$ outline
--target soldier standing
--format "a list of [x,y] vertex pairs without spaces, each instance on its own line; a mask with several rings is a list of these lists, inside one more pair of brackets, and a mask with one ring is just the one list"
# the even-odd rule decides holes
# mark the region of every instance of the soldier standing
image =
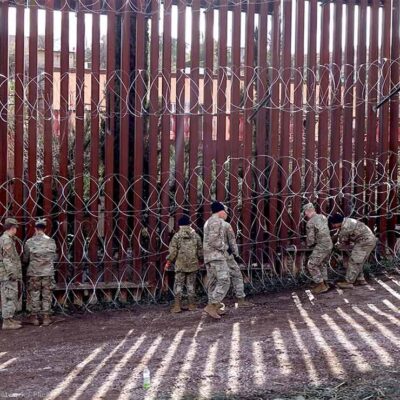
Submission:
[[202,257],[202,245],[200,237],[190,225],[190,221],[189,217],[185,215],[179,219],[178,223],[179,227],[179,231],[174,235],[169,246],[169,254],[167,257],[166,270],[170,267],[171,263],[175,263],[175,278],[174,291],[175,299],[174,304],[171,310],[172,314],[181,312],[181,304],[183,287],[186,286],[188,296],[189,306],[188,304],[189,311],[193,311],[197,308],[196,304],[195,285],[197,276],[197,272],[199,268],[199,261]]
[[17,308],[18,298],[18,283],[22,278],[21,261],[15,245],[15,237],[17,230],[18,224],[16,220],[12,218],[6,218],[4,225],[5,231],[0,238],[0,285],[1,293],[2,315],[3,320],[2,329],[5,330],[13,330],[22,328],[21,323],[13,319]]
[[226,225],[225,221],[227,217],[224,205],[218,201],[211,204],[212,216],[206,222],[204,226],[204,237],[203,241],[204,261],[207,269],[208,291],[209,304],[203,310],[213,318],[217,319],[221,318],[219,312],[223,298],[226,296],[230,286],[230,271],[227,262],[228,252],[227,254],[226,232]]
[[352,218],[346,218],[342,215],[337,213],[329,217],[329,224],[335,229],[339,229],[337,247],[340,249],[344,249],[349,245],[353,245],[350,255],[348,266],[346,273],[345,280],[337,282],[337,286],[344,289],[349,288],[353,288],[353,284],[358,285],[367,285],[363,272],[363,266],[376,245],[377,240],[370,228],[362,222]]
[[306,242],[308,247],[312,248],[312,252],[308,260],[307,267],[310,274],[316,285],[311,291],[316,294],[327,292],[330,288],[327,284],[328,277],[327,262],[332,251],[333,245],[331,238],[327,219],[324,215],[316,213],[313,203],[308,203],[303,208],[304,215],[308,220],[306,226]]
[[[241,261],[235,235],[232,226],[226,221],[224,221],[225,242],[226,248],[226,261],[229,268],[230,276],[235,295],[237,299],[237,303],[239,307],[251,307],[253,304],[245,300],[244,286],[243,277],[239,265]],[[213,274],[208,277],[208,285],[209,291],[213,291],[216,284],[216,278]],[[224,314],[220,304],[218,308],[218,312],[220,315]],[[228,210],[225,205],[225,211],[228,215]]]
[[24,263],[29,263],[27,271],[28,283],[28,291],[31,302],[31,314],[29,322],[36,326],[40,324],[38,317],[42,313],[44,327],[51,324],[50,314],[51,312],[52,292],[54,287],[54,262],[56,258],[56,242],[44,233],[47,224],[45,219],[39,219],[35,224],[35,233],[26,243],[24,247],[24,253],[23,257]]

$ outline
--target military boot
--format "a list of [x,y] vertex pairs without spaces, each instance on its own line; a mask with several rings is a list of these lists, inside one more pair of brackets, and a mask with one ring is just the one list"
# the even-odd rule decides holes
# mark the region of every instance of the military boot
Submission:
[[42,325],[45,326],[49,326],[52,322],[52,321],[49,315],[45,314],[43,317],[43,321]]
[[14,324],[22,326],[22,325],[21,321],[17,320],[16,320],[12,318],[11,320]]
[[22,327],[22,323],[19,321],[12,318],[9,320],[16,326]]
[[251,302],[245,300],[244,296],[243,298],[237,298],[237,301],[238,307],[242,308],[246,308],[254,306]]
[[359,286],[364,286],[368,285],[368,282],[364,279],[366,278],[360,278],[356,280],[354,284],[354,285]]
[[340,282],[336,282],[336,286],[342,289],[352,289],[354,287],[352,283],[345,281],[338,281]]
[[6,318],[8,319],[3,319],[2,330],[16,330],[22,328],[22,326],[13,322],[14,321],[10,318]]
[[181,306],[181,302],[180,298],[175,298],[173,307],[171,308],[170,312],[173,313],[180,313],[182,311]]
[[189,297],[189,301],[188,308],[189,311],[193,311],[197,310],[197,306],[195,301],[194,299]]
[[30,324],[33,324],[35,326],[39,326],[40,324],[39,320],[37,315],[31,315],[28,320],[29,325]]
[[225,305],[222,303],[218,303],[216,306],[217,313],[220,315],[225,315],[227,311],[226,312]]
[[313,294],[320,294],[328,291],[329,289],[329,287],[324,283],[326,282],[322,282],[317,285],[311,290]]
[[209,304],[204,308],[204,312],[208,314],[210,316],[215,319],[219,319],[222,317],[218,314],[217,309],[217,305],[215,304]]

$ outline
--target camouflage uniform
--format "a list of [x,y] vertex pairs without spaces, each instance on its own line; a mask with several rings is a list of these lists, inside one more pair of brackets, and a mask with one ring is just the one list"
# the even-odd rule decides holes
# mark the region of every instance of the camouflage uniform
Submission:
[[309,258],[307,266],[312,278],[315,283],[321,283],[328,280],[327,261],[332,251],[333,245],[330,234],[327,218],[320,214],[316,214],[309,219],[306,225],[307,240],[307,246],[314,248]]
[[27,270],[28,284],[28,291],[30,298],[31,313],[34,315],[41,313],[44,315],[49,315],[51,310],[52,292],[54,288],[54,261],[56,257],[56,245],[54,240],[42,232],[39,232],[27,241],[24,247],[24,254],[23,259],[25,263],[30,262]]
[[361,222],[351,218],[344,218],[338,236],[338,248],[343,248],[352,243],[354,244],[350,254],[350,257],[346,274],[346,282],[353,283],[358,279],[364,279],[363,266],[376,245],[377,240],[370,228],[368,226]]
[[[234,257],[239,257],[239,252],[234,232],[232,226],[224,220],[226,248],[228,255],[226,261],[230,271],[230,275],[236,298],[245,298],[243,277],[239,266]],[[214,281],[209,283],[210,287],[215,287],[216,282],[214,278]]]
[[230,225],[217,215],[213,214],[206,222],[204,226],[204,238],[203,242],[204,256],[204,261],[206,265],[208,285],[207,289],[210,304],[217,304],[221,302],[228,292],[230,284],[230,269],[227,262],[228,254],[227,235],[226,230]]
[[21,261],[15,246],[15,237],[9,235],[8,232],[4,232],[0,239],[0,281],[1,293],[2,315],[3,319],[8,319],[13,317],[17,308],[18,298],[18,283],[22,278]]
[[199,267],[198,262],[201,257],[202,259],[202,245],[200,236],[189,225],[180,226],[179,230],[173,237],[169,246],[169,255],[167,256],[167,260],[175,263],[175,278],[174,291],[175,297],[180,299],[182,297],[183,287],[186,286],[190,304],[194,301],[195,295],[195,285],[197,274]]

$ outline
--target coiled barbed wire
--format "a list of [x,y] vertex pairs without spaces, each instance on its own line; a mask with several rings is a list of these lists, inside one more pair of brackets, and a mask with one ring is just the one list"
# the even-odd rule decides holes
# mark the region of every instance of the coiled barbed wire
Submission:
[[[99,115],[103,118],[122,118],[128,115],[138,117],[169,115],[181,116],[204,115],[228,115],[236,113],[249,114],[258,109],[262,102],[265,109],[294,113],[300,112],[304,114],[311,113],[319,114],[327,111],[353,109],[359,107],[376,106],[377,102],[389,94],[391,88],[400,82],[392,82],[390,70],[394,67],[400,68],[400,59],[395,60],[379,60],[358,66],[332,64],[315,67],[286,68],[241,66],[240,71],[227,67],[220,67],[213,70],[196,68],[200,80],[193,79],[194,69],[179,71],[171,76],[170,72],[161,71],[155,76],[151,76],[147,70],[135,70],[128,74],[122,71],[102,72],[104,79],[91,72],[86,74],[85,82],[78,86],[70,84],[66,99],[61,96],[60,88],[64,80],[75,82],[76,72],[63,73],[56,82],[53,75],[42,73],[34,77],[16,75],[12,77],[0,76],[0,88],[13,82],[7,102],[0,101],[0,117],[5,121],[6,111],[17,101],[22,104],[21,110],[35,110],[29,117],[38,120],[49,120],[55,118],[54,98],[58,103],[67,102],[73,111],[77,104],[84,102],[85,86],[96,83],[99,88],[99,103],[85,106],[86,117],[93,117]],[[241,90],[240,102],[236,104],[232,102],[232,89],[244,84],[244,75],[252,77]],[[278,103],[272,95],[268,102],[263,102],[264,98],[258,98],[254,93],[278,93]],[[212,90],[212,100],[210,104],[204,104],[204,90]],[[34,104],[29,103],[29,95],[31,90],[39,92]],[[372,85],[365,78],[373,73],[377,75],[377,81]],[[43,90],[48,85],[52,94],[51,101],[47,100]],[[112,109],[106,106],[111,97],[119,107]],[[301,91],[301,103],[295,101],[297,91]],[[157,93],[156,103],[152,103],[151,93]],[[215,83],[214,88],[204,87],[210,81]],[[58,116],[60,121],[72,118],[68,116]],[[85,118],[77,114],[73,116],[77,120]],[[321,81],[327,79],[327,86],[322,86]],[[172,98],[172,85],[177,95]],[[22,88],[15,92],[15,86]],[[13,85],[17,80],[20,85]],[[182,88],[179,92],[175,88]]]
[[[387,241],[387,236],[396,237],[395,224],[400,211],[398,199],[399,184],[396,170],[389,171],[390,158],[396,154],[378,154],[376,158],[334,163],[327,159],[323,160],[327,167],[321,170],[319,161],[287,159],[291,167],[290,173],[280,168],[283,160],[268,156],[258,156],[253,159],[230,159],[216,168],[209,187],[206,183],[201,168],[196,169],[184,180],[177,180],[169,172],[163,185],[145,176],[129,179],[116,174],[101,177],[77,176],[70,179],[54,176],[43,177],[38,183],[14,178],[2,183],[0,187],[0,208],[6,210],[0,220],[2,224],[7,215],[15,215],[26,227],[24,241],[32,232],[33,222],[38,215],[51,221],[51,233],[58,245],[57,279],[59,288],[72,297],[77,296],[76,291],[84,290],[91,299],[87,307],[95,302],[98,289],[101,293],[112,289],[116,303],[122,289],[128,291],[129,296],[136,299],[138,290],[157,302],[160,298],[159,290],[165,277],[164,264],[170,238],[176,228],[176,220],[184,213],[189,214],[194,227],[201,233],[204,222],[209,216],[210,202],[216,197],[215,183],[222,176],[227,177],[224,186],[224,199],[231,208],[230,213],[244,261],[243,267],[250,279],[249,284],[254,290],[297,281],[299,272],[305,272],[303,261],[299,260],[298,255],[306,254],[304,242],[304,222],[301,215],[295,212],[295,203],[302,204],[312,200],[325,214],[333,209],[371,223],[381,241],[374,256],[376,265],[385,265],[388,256],[394,257],[394,252]],[[334,177],[329,171],[346,169],[350,178],[339,187],[331,187]],[[76,193],[75,182],[82,177],[92,189],[90,193]],[[274,168],[280,171],[279,188],[271,190],[269,179]],[[374,179],[368,185],[365,181],[364,169],[367,162],[374,166],[373,173]],[[293,187],[293,178],[301,173],[301,188],[296,192]],[[241,177],[230,167],[233,161],[240,163],[243,173]],[[15,196],[17,186],[22,187],[23,203],[18,203]],[[230,182],[239,178],[238,192],[232,192]],[[188,195],[195,189],[198,202],[191,204]],[[134,192],[139,179],[143,183],[143,193]],[[45,185],[51,186],[51,197],[45,197]],[[110,180],[114,186],[112,194],[105,189]],[[311,173],[314,178],[311,183],[305,181],[305,175]],[[164,192],[168,193],[168,203],[160,201]],[[321,176],[330,177],[321,185],[317,185]],[[380,230],[382,220],[386,221],[386,231]],[[139,197],[141,206],[138,210],[134,203]],[[332,266],[338,261],[335,253],[331,261]],[[244,223],[247,211],[249,224]],[[269,207],[275,201],[275,210]],[[264,165],[262,170],[255,165]]]

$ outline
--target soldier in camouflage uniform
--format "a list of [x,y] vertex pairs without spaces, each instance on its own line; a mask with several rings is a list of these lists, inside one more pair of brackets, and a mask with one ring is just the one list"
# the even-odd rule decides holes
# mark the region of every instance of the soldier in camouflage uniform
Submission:
[[212,317],[216,319],[221,318],[219,312],[223,298],[225,297],[229,289],[230,283],[230,270],[227,261],[229,255],[227,251],[228,247],[227,242],[227,227],[231,226],[225,222],[227,215],[224,205],[218,201],[211,204],[212,216],[206,222],[204,226],[204,237],[203,242],[204,260],[207,270],[208,290],[209,304],[205,307],[204,311]]
[[307,219],[306,230],[306,242],[308,247],[312,248],[312,252],[308,260],[307,268],[313,280],[317,285],[311,290],[315,294],[323,293],[329,290],[329,286],[327,284],[328,277],[327,262],[332,251],[333,245],[330,234],[327,218],[321,214],[317,214],[312,203],[308,203],[303,208],[304,215]]
[[377,240],[370,228],[363,223],[352,218],[345,218],[340,214],[335,214],[329,217],[329,224],[335,229],[339,229],[337,247],[340,249],[344,249],[349,245],[353,245],[344,281],[337,282],[337,286],[341,288],[352,288],[353,284],[358,285],[367,285],[363,272],[363,266],[369,256],[376,246]]
[[173,237],[169,246],[169,254],[167,257],[166,269],[169,269],[171,263],[175,263],[175,279],[174,290],[175,300],[171,312],[176,313],[181,312],[181,304],[183,288],[186,286],[189,303],[188,307],[190,311],[196,310],[195,285],[197,276],[197,272],[199,268],[199,261],[202,257],[202,245],[200,236],[194,230],[190,225],[190,220],[188,216],[184,216],[178,220],[179,230]]
[[[238,246],[236,240],[235,234],[231,225],[226,220],[224,224],[226,238],[225,239],[228,256],[227,257],[227,262],[230,272],[231,280],[235,295],[237,299],[237,303],[239,307],[249,307],[253,305],[253,304],[245,300],[243,276],[239,266],[241,259],[240,259]],[[228,215],[228,209],[225,205],[225,210]]]
[[16,220],[12,218],[6,218],[4,225],[5,231],[0,238],[0,287],[1,293],[2,315],[3,320],[2,329],[5,330],[12,330],[19,329],[22,327],[20,323],[13,318],[17,308],[18,298],[18,283],[22,278],[21,262],[15,244],[15,237],[18,224]]
[[25,264],[29,263],[27,271],[28,285],[28,291],[30,299],[31,309],[30,323],[38,327],[40,323],[38,317],[40,313],[43,317],[43,325],[48,326],[51,322],[50,315],[51,311],[52,293],[54,286],[54,262],[56,258],[56,244],[54,240],[45,234],[46,220],[40,219],[35,224],[35,234],[25,243],[24,250],[23,260]]

